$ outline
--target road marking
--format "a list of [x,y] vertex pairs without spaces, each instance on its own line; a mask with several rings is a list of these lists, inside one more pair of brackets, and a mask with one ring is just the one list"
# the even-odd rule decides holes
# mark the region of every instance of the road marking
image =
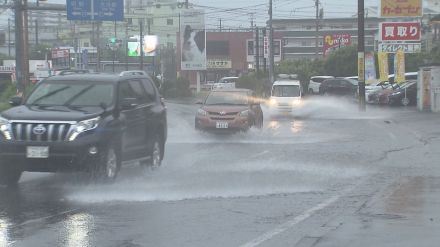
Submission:
[[250,157],[253,158],[258,158],[259,157],[267,154],[271,152],[267,150],[265,150],[265,151],[258,153]]
[[342,196],[334,196],[325,201],[306,211],[300,215],[291,220],[286,222],[272,230],[267,232],[260,236],[240,246],[241,247],[255,247],[267,241],[284,232],[305,220],[310,217],[315,213],[329,206],[337,201]]

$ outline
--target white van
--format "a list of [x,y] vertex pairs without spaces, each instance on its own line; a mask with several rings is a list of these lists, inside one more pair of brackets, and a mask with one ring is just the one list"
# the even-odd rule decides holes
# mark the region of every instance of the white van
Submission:
[[302,92],[301,84],[299,80],[281,79],[282,80],[275,81],[272,87],[270,101],[270,105],[271,109],[275,110],[281,113],[287,113],[292,112],[293,109],[301,104]]

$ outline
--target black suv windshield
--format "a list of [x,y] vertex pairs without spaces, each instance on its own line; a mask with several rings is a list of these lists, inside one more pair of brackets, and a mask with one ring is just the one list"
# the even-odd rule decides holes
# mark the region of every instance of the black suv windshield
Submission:
[[39,105],[62,106],[99,106],[103,104],[107,105],[107,106],[112,104],[114,96],[114,86],[110,83],[100,83],[92,82],[94,83],[80,82],[50,82],[41,83],[29,97],[26,102],[26,105]]
[[230,105],[247,105],[248,103],[248,96],[247,92],[222,92],[218,91],[220,92],[214,92],[210,93],[206,100],[205,104],[208,105],[223,105],[221,104]]

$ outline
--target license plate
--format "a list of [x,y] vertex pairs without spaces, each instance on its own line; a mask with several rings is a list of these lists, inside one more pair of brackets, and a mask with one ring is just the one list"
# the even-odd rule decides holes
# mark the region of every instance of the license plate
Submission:
[[39,146],[28,146],[26,152],[26,157],[29,158],[48,158],[49,156],[49,147]]
[[228,123],[226,122],[217,122],[216,124],[216,128],[219,129],[227,129],[228,127]]

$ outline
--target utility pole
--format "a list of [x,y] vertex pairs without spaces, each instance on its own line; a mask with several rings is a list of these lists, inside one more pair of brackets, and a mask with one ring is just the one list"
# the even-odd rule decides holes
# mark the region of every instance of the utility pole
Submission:
[[10,21],[11,22],[9,18],[8,19],[8,55],[10,58],[11,54],[11,25]]
[[[266,59],[264,52],[264,48],[263,50],[263,69],[266,74],[267,70],[267,57]],[[267,30],[265,27],[263,30],[263,39],[267,34]]]
[[273,83],[274,81],[274,38],[273,25],[272,20],[273,22],[273,0],[269,0],[269,45],[269,79],[270,83]]
[[358,64],[359,98],[359,107],[360,111],[366,111],[365,90],[365,43],[364,45],[365,39],[365,33],[364,26],[365,28],[364,19],[364,0],[358,0]]
[[143,28],[144,22],[143,24],[143,19],[139,19],[140,29],[140,70],[143,70],[143,63],[144,63],[143,58],[144,54],[143,47],[144,40],[143,42]]
[[260,42],[259,32],[260,32],[258,27],[256,27],[255,30],[255,50],[256,68],[257,76],[259,75],[260,69]]
[[96,32],[97,38],[96,46],[97,50],[97,66],[96,68],[98,73],[101,69],[101,63],[100,59],[101,61],[100,52],[100,28],[101,22],[98,21],[97,24],[97,34]]
[[[38,17],[36,13],[34,14],[35,22],[35,45],[37,46],[39,42],[38,31]],[[41,0],[36,0],[36,6],[39,7],[39,1]]]
[[26,85],[29,81],[29,70],[28,47],[28,27],[27,14],[26,10],[27,8],[27,0],[15,0],[14,9],[15,7],[15,44],[16,66],[17,92],[17,94],[22,96],[25,93]]
[[319,0],[315,0],[316,15],[316,19],[315,24],[316,24],[315,43],[315,53],[316,59],[319,59]]
[[188,9],[189,7],[189,0],[185,0],[185,8]]
[[128,22],[126,22],[125,25],[125,69],[126,71],[130,70],[128,68]]
[[220,17],[219,22],[219,29],[221,33],[222,31],[222,20]]
[[[115,72],[115,67],[116,53],[117,47],[114,47],[113,50],[113,55],[112,68],[112,72]],[[117,42],[117,24],[115,20],[114,23],[114,33],[115,43],[116,41],[115,46]]]

